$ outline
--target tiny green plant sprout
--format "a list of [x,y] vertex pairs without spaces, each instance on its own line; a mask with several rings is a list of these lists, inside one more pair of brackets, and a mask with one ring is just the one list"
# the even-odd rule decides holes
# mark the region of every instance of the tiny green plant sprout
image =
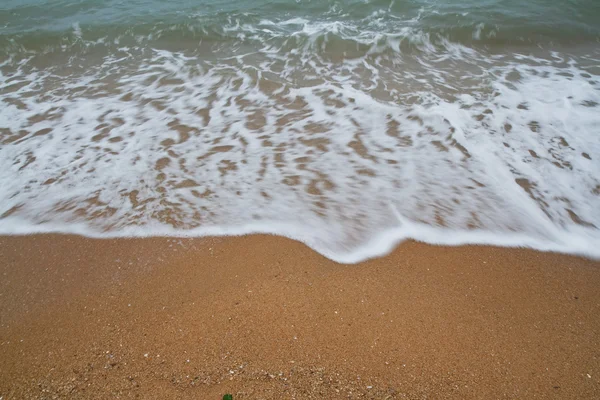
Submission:
[[223,400],[233,400],[233,396],[230,394],[226,394],[223,396]]

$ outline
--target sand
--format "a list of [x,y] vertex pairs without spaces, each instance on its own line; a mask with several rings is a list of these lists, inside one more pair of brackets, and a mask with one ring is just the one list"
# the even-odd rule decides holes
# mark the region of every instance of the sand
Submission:
[[600,399],[600,263],[582,258],[528,250],[465,246],[448,249],[407,241],[387,256],[352,266],[336,264],[299,243],[283,238],[259,235],[234,238],[97,240],[72,236],[41,235],[0,238],[0,399],[131,399],[220,399],[228,392],[236,399],[310,399],[364,398],[371,399],[437,398],[476,399],[517,398]]

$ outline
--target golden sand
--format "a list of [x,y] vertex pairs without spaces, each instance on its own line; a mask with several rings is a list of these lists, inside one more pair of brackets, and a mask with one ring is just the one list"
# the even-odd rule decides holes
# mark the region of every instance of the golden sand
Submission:
[[299,243],[283,238],[257,235],[237,238],[97,240],[71,236],[0,237],[0,399],[128,399],[220,399],[228,392],[236,399],[364,399],[444,398],[469,399],[516,398],[600,399],[600,263],[576,257],[527,250],[486,247],[438,247],[412,242],[403,243],[391,255],[352,266],[336,264]]

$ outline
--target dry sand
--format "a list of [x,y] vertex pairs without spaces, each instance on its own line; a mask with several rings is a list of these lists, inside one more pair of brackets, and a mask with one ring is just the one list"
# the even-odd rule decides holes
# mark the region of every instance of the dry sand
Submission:
[[0,399],[57,398],[219,399],[228,392],[236,399],[439,398],[600,399],[600,263],[576,257],[522,250],[487,247],[437,247],[411,242],[403,243],[389,256],[352,266],[337,265],[301,244],[287,239],[260,235],[225,239],[166,239],[96,240],[70,236],[0,237]]

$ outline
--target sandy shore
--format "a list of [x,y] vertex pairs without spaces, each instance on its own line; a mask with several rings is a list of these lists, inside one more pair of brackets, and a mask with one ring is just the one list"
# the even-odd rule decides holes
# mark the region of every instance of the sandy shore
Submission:
[[226,392],[238,399],[368,398],[372,399],[419,398],[561,398],[600,398],[600,263],[581,258],[523,250],[482,247],[443,248],[408,241],[387,257],[351,266],[338,265],[294,241],[265,235],[220,239],[169,239],[95,240],[69,236],[0,237],[0,399],[67,398],[221,399]]

